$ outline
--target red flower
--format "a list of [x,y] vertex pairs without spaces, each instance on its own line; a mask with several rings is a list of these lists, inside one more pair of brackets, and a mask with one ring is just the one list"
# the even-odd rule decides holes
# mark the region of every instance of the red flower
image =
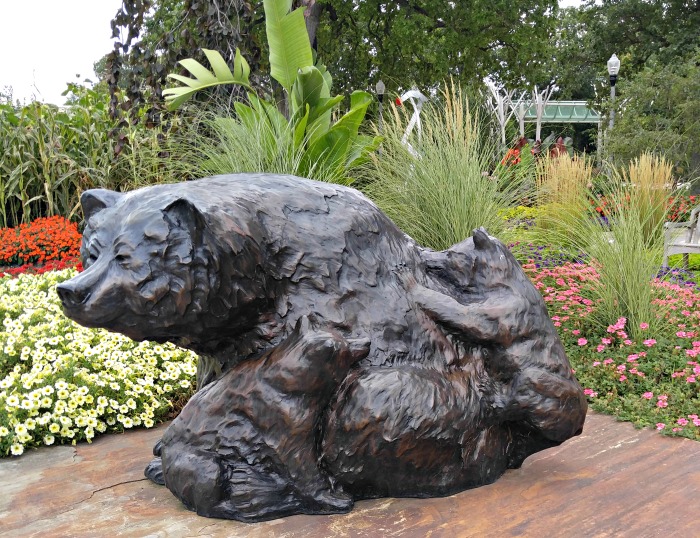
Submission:
[[402,106],[402,102],[400,98],[401,97],[396,97],[395,102],[395,104],[397,107],[401,107]]

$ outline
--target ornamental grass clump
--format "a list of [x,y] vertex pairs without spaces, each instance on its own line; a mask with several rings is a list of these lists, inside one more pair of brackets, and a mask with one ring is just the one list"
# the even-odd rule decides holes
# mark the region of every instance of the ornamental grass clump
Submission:
[[545,234],[562,246],[571,246],[568,230],[579,225],[592,217],[588,201],[588,194],[592,185],[593,168],[590,160],[585,156],[577,156],[572,159],[566,156],[551,158],[545,158],[538,162],[536,169],[536,199],[539,209],[536,224]]
[[382,134],[384,138],[379,154],[374,156],[363,177],[364,190],[397,225],[420,244],[436,249],[444,249],[469,237],[473,229],[484,226],[491,235],[501,236],[506,227],[500,211],[514,205],[521,194],[522,175],[491,173],[494,168],[491,157],[496,154],[496,146],[484,130],[478,111],[471,106],[465,93],[454,85],[445,85],[440,103],[431,103],[424,106],[421,115],[422,130],[414,129],[409,138],[405,138],[405,130],[412,112],[392,106],[390,113],[383,123]]
[[[585,293],[597,305],[590,319],[602,327],[614,324],[617,319],[624,318],[630,321],[631,333],[634,338],[639,337],[639,323],[649,323],[654,331],[665,333],[670,332],[663,307],[653,304],[654,295],[649,283],[657,274],[663,250],[663,225],[671,194],[670,167],[661,159],[645,156],[631,164],[627,171],[614,174],[596,193],[590,188],[582,188],[577,196],[566,194],[572,201],[557,212],[548,212],[545,219],[546,225],[540,228],[541,238],[545,243],[559,245],[573,253],[579,252],[594,265],[600,277],[596,284],[587,286]],[[605,206],[605,213],[602,217],[594,208]]]
[[74,269],[37,275],[20,275],[15,278],[0,278],[0,432],[0,456],[21,454],[29,447],[92,440],[98,433],[119,432],[138,426],[151,427],[172,410],[170,402],[186,400],[193,390],[197,356],[169,345],[156,345],[146,342],[137,343],[121,335],[81,327],[64,316],[55,289],[57,284],[75,275]]

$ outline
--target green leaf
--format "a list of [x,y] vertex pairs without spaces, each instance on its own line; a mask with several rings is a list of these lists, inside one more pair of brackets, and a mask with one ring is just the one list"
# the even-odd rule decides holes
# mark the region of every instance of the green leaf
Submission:
[[378,136],[374,137],[359,135],[354,140],[348,152],[345,166],[347,170],[360,165],[369,161],[370,154],[378,149],[384,137]]
[[266,18],[266,30],[270,53],[270,66],[271,76],[276,80],[290,93],[298,72],[301,68],[313,65],[313,59],[312,50],[304,18],[304,7],[300,8],[290,13],[291,0],[264,0],[263,4]]
[[372,96],[366,92],[357,90],[351,94],[351,107],[349,112],[339,119],[336,125],[347,128],[352,133],[356,135],[365,116],[367,108],[372,101]]
[[333,128],[314,142],[310,144],[302,159],[301,166],[307,176],[314,173],[315,168],[321,169],[325,171],[342,169],[345,163],[348,152],[351,142],[351,133],[345,128]]
[[305,113],[296,123],[294,127],[294,148],[301,148],[304,142],[306,135],[306,129],[309,117],[310,108],[307,104],[306,108]]
[[321,72],[315,66],[308,66],[299,70],[295,81],[292,88],[292,111],[293,115],[298,109],[305,110],[307,105],[315,108],[321,99],[330,97],[330,90]]
[[229,69],[225,61],[219,52],[207,49],[203,50],[214,72],[212,72],[191,57],[178,62],[189,71],[195,78],[191,78],[175,74],[168,74],[169,77],[182,83],[186,86],[167,88],[163,92],[167,106],[171,110],[176,109],[191,97],[196,92],[209,87],[226,84],[237,84],[250,89],[249,76],[250,68],[237,48],[234,59],[234,73]]

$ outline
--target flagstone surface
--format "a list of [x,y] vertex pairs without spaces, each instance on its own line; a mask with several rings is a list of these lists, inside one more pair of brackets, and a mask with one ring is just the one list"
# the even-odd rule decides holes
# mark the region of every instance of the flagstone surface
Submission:
[[700,536],[697,500],[700,493],[700,442],[664,437],[650,430],[637,430],[610,417],[590,413],[582,435],[527,459],[521,470],[510,470],[494,484],[441,499],[382,499],[358,502],[350,514],[333,516],[297,516],[254,524],[203,518],[186,510],[168,490],[143,479],[143,469],[151,457],[151,448],[165,427],[104,436],[89,444],[33,450],[18,458],[0,459],[0,536],[17,537],[248,537],[252,538],[467,537],[685,537]]

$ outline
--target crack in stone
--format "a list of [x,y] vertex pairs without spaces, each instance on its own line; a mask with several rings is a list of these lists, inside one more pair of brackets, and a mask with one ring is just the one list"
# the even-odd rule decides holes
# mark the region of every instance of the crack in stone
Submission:
[[209,524],[203,527],[198,530],[196,535],[194,536],[202,536],[202,532],[207,528],[212,527],[217,525],[217,523],[211,523],[213,524]]
[[64,510],[46,517],[35,520],[33,523],[36,524],[43,521],[50,520],[54,520],[59,517],[76,509],[82,504],[90,500],[96,493],[121,485],[149,480],[145,477],[143,478],[121,482],[107,486],[95,490],[87,497],[77,501],[68,508]]
[[139,479],[125,481],[103,487],[93,491],[90,496],[74,504],[79,504],[90,500],[97,493],[118,486],[133,483],[144,481],[146,481],[149,479],[144,477]]

